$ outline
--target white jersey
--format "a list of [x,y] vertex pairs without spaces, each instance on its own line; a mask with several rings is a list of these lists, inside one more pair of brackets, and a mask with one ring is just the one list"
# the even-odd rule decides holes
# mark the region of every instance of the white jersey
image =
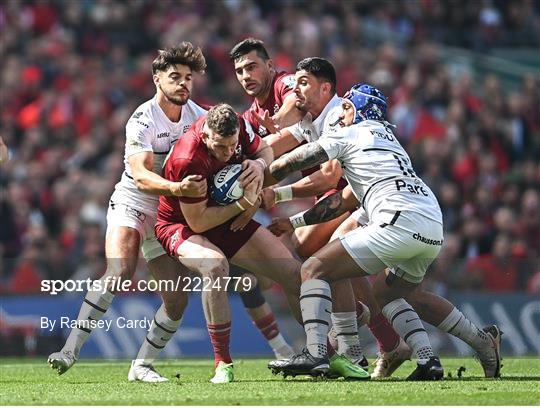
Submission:
[[150,216],[156,217],[159,196],[143,193],[138,190],[133,179],[128,158],[135,154],[143,152],[154,152],[154,165],[152,171],[161,175],[163,162],[171,149],[180,136],[184,134],[198,118],[207,112],[206,110],[190,100],[182,107],[180,121],[172,122],[165,114],[154,97],[138,107],[126,124],[126,139],[124,160],[125,170],[120,181],[116,185],[111,200],[115,203],[124,204],[136,209]]
[[340,162],[346,179],[350,185],[356,198],[362,205],[366,211],[370,220],[375,220],[380,211],[401,211],[405,210],[419,213],[437,222],[442,224],[442,214],[436,198],[431,190],[415,173],[409,157],[392,132],[389,126],[377,121],[368,120],[348,127],[333,127],[316,142],[326,151],[330,159],[336,159]]
[[335,108],[341,106],[341,99],[335,94],[331,100],[327,104],[319,116],[314,121],[311,114],[307,113],[301,121],[291,126],[286,128],[286,130],[290,131],[294,138],[301,143],[305,141],[310,142],[317,141],[321,136],[325,132],[332,126],[332,119],[336,120],[335,115],[329,115],[330,111],[335,111]]

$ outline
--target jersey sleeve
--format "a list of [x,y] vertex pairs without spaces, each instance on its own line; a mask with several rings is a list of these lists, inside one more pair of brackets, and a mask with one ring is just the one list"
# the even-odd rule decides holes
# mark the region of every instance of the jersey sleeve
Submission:
[[286,131],[290,132],[295,139],[300,143],[306,141],[303,132],[301,125],[302,122],[299,122],[295,124],[285,128]]
[[344,155],[349,144],[349,130],[347,129],[334,130],[334,131],[323,134],[323,137],[319,138],[317,142],[326,152],[330,160],[334,159],[338,159]]
[[261,137],[256,133],[251,125],[248,120],[244,117],[240,116],[239,119],[241,123],[241,126],[239,138],[239,142],[242,146],[242,150],[246,156],[252,156],[256,152],[259,147],[261,141]]
[[140,112],[136,112],[130,119],[126,125],[126,157],[143,152],[153,152],[152,141],[153,137],[153,133],[151,129],[151,123],[145,115],[141,115]]
[[[167,169],[165,176],[169,180],[178,182],[190,175],[201,175],[205,178],[208,178],[209,174],[208,170],[198,162],[182,158],[177,158],[172,161],[170,168]],[[201,202],[208,199],[208,195],[201,197],[179,197],[179,201],[188,204]]]

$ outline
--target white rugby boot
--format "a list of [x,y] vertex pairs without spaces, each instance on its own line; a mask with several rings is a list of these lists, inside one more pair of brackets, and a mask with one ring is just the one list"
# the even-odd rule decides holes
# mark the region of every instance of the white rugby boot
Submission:
[[152,364],[144,364],[144,360],[140,359],[135,359],[137,360],[133,360],[128,374],[128,381],[138,381],[151,383],[155,383],[168,382],[169,380],[165,377],[158,373],[155,369]]
[[490,339],[489,346],[483,349],[476,349],[477,357],[481,364],[486,378],[499,378],[502,365],[501,363],[502,359],[500,354],[501,338],[503,333],[496,325],[487,326],[482,329]]
[[377,359],[374,363],[375,367],[373,372],[370,378],[383,378],[390,377],[393,372],[404,362],[411,359],[412,351],[401,337],[397,347],[391,351],[387,352],[380,351]]

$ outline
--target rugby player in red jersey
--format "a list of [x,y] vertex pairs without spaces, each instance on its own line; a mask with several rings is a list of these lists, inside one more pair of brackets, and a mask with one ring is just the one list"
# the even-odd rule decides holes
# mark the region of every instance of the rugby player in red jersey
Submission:
[[171,181],[180,180],[191,174],[198,174],[208,179],[228,164],[243,163],[243,171],[240,180],[244,188],[244,197],[232,204],[220,206],[207,196],[196,198],[160,196],[155,234],[166,251],[190,269],[213,281],[212,289],[202,293],[203,305],[215,357],[215,375],[210,381],[214,383],[227,383],[233,380],[232,361],[229,350],[231,320],[227,294],[223,287],[229,274],[229,261],[257,275],[267,276],[282,285],[294,315],[299,321],[299,263],[279,240],[257,222],[250,220],[244,228],[236,231],[229,230],[234,217],[256,204],[263,182],[265,169],[272,159],[272,151],[252,129],[250,125],[227,104],[218,104],[194,124],[190,130],[177,142],[166,161],[163,170],[163,177]]

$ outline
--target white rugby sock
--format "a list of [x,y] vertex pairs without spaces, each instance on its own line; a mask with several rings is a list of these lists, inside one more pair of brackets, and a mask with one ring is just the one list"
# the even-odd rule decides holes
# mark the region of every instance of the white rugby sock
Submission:
[[111,304],[115,295],[110,292],[101,293],[101,291],[88,291],[88,292],[81,306],[77,319],[77,327],[72,329],[62,350],[71,350],[77,359],[78,358],[82,347],[90,335],[91,331],[91,321],[99,321]]
[[182,319],[177,320],[173,320],[168,317],[166,313],[164,304],[163,303],[156,313],[153,320],[149,331],[141,346],[137,356],[137,360],[143,360],[143,364],[152,364],[166,344],[172,337],[180,324]]
[[300,302],[304,327],[306,334],[306,346],[311,355],[321,358],[327,355],[327,339],[331,318],[331,313],[332,303],[330,286],[326,281],[317,279],[311,279],[306,281],[301,285]]
[[336,334],[338,346],[337,350],[339,354],[343,354],[347,357],[354,361],[363,358],[363,353],[359,342],[358,333],[356,312],[336,312],[331,315],[332,324]]
[[438,328],[461,339],[475,350],[483,348],[490,345],[490,341],[484,331],[480,329],[473,323],[463,315],[461,311],[454,307],[454,308],[450,313],[438,326]]
[[411,348],[417,357],[418,363],[423,364],[431,357],[434,356],[430,342],[426,331],[418,315],[411,306],[402,297],[389,303],[381,310],[384,315],[392,325],[394,329],[400,336]]

